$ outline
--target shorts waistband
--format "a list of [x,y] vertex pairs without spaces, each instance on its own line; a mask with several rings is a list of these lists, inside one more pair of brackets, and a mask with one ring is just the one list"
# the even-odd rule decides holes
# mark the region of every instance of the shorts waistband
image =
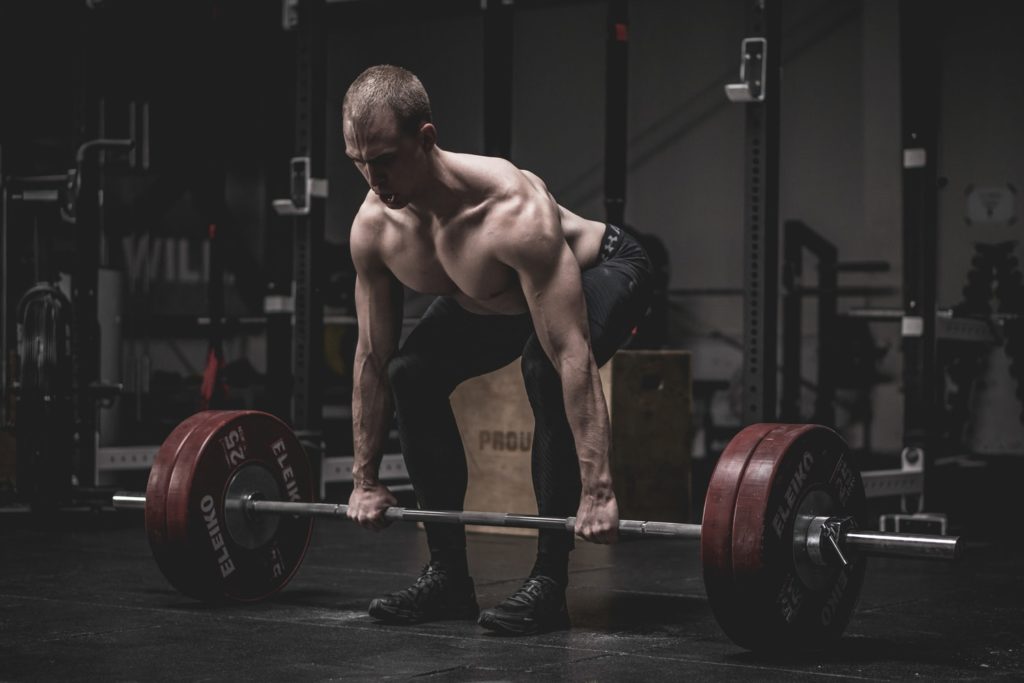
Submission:
[[600,261],[606,261],[615,256],[622,247],[624,243],[624,239],[625,235],[623,229],[611,224],[606,224],[606,229],[604,234],[599,252]]

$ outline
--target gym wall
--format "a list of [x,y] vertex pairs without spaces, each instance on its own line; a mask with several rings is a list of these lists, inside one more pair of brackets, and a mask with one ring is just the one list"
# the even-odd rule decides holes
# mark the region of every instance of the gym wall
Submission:
[[[844,276],[844,283],[893,287],[895,296],[843,301],[844,305],[901,306],[901,221],[899,31],[897,4],[888,0],[790,0],[784,4],[780,219],[799,218],[838,246],[841,260],[888,260],[889,273]],[[630,0],[628,223],[660,237],[669,249],[672,289],[738,289],[742,283],[743,111],[725,100],[721,85],[736,79],[744,27],[744,3],[712,0]],[[1013,0],[935,2],[942,33],[941,175],[947,182],[940,194],[939,305],[959,303],[975,242],[994,243],[1018,239],[1020,221],[966,221],[969,188],[1024,187],[1021,118],[1024,96],[1017,70],[1024,48],[1013,34],[1023,9]],[[516,8],[512,127],[512,160],[540,174],[567,208],[595,218],[603,217],[604,45],[605,3],[594,1]],[[331,193],[327,206],[327,240],[342,245],[366,186],[343,154],[338,112],[346,85],[366,66],[387,60],[416,70],[431,92],[442,147],[479,154],[483,147],[483,20],[475,12],[453,17],[389,17],[387,22],[334,22],[329,31],[327,162]],[[232,89],[217,98],[242,100],[214,118],[229,122],[228,200],[245,228],[243,238],[258,260],[272,264],[273,246],[287,240],[288,223],[271,216],[269,202],[285,192],[282,161],[290,152],[290,53],[275,16],[259,24],[269,35],[261,42],[237,32],[219,56],[228,58],[217,78],[231,81]],[[69,47],[88,12],[76,4],[74,11],[54,12],[47,31],[41,9],[7,10],[3,36],[23,35],[5,46],[6,63],[14,64],[20,49],[34,58],[11,72],[18,105],[0,108],[5,172],[51,173],[66,156],[59,143],[70,125],[75,53]],[[741,297],[685,295],[672,298],[671,344],[694,350],[695,379],[731,379],[742,360],[729,341],[741,337]],[[981,450],[1010,452],[1024,449],[1014,382],[1008,378],[1006,353],[997,348],[989,360],[976,446]],[[890,346],[881,368],[896,379],[875,389],[874,446],[881,450],[897,450],[902,433],[898,326],[872,324],[878,343]],[[110,45],[125,74],[110,73],[109,81],[145,76],[147,60],[178,59],[179,70],[164,65],[147,88],[158,91],[161,78],[181,77],[201,63],[179,37],[157,42],[169,48],[157,55],[145,36],[132,34],[130,44],[143,51],[131,65],[114,44]],[[182,369],[181,355],[200,368],[207,345],[198,340],[173,348],[152,344],[153,368]],[[803,372],[812,379],[814,312],[808,301]],[[52,128],[54,145],[30,157],[21,140],[42,140]],[[263,370],[260,342],[228,351],[251,354],[258,370]],[[173,117],[154,121],[154,129],[176,125]],[[1020,203],[1011,192],[1012,214]]]
[[[630,3],[628,223],[659,237],[669,249],[672,289],[737,289],[742,286],[743,109],[726,101],[721,86],[737,77],[740,40],[744,34],[744,5],[709,1],[634,0]],[[780,218],[800,218],[838,245],[844,259],[889,259],[894,266],[884,282],[898,288],[900,277],[898,38],[895,8],[882,0],[853,1],[794,0],[784,6],[782,153]],[[561,204],[588,217],[603,219],[605,4],[582,2],[516,10],[512,129],[512,161],[541,175]],[[328,121],[329,171],[332,191],[328,206],[328,240],[342,241],[366,187],[344,156],[337,112],[347,84],[365,67],[381,61],[395,61],[419,73],[431,94],[442,147],[480,153],[483,139],[483,23],[480,17],[437,18],[408,24],[398,17],[384,25],[354,25],[332,27]],[[673,300],[672,343],[695,350],[696,377],[729,380],[742,360],[735,347],[717,338],[740,339],[743,299],[733,296],[685,296]],[[876,434],[887,446],[898,447],[901,426],[898,420]],[[899,306],[899,298],[872,304]]]

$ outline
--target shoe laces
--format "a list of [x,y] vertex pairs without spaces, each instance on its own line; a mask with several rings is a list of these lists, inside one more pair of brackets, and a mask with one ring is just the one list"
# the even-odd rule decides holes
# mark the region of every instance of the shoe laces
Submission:
[[449,578],[447,570],[441,568],[433,563],[429,563],[423,569],[413,585],[401,591],[400,592],[417,601],[422,594],[430,594],[437,590],[443,590]]
[[552,579],[541,576],[535,576],[527,579],[521,587],[507,599],[508,602],[523,606],[530,606],[534,604],[538,601],[545,601],[557,592],[561,590],[557,583]]

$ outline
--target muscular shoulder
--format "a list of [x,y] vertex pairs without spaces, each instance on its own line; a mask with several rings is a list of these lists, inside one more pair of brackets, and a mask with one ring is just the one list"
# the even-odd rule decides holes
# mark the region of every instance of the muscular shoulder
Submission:
[[353,221],[349,238],[351,251],[354,264],[359,271],[383,266],[386,247],[386,234],[388,230],[390,219],[385,208],[376,199],[372,192],[369,192],[367,198],[362,204]]
[[508,163],[509,172],[505,179],[504,192],[499,193],[492,208],[491,215],[494,228],[494,247],[496,256],[504,263],[515,266],[546,260],[558,254],[566,244],[560,221],[558,207],[541,179],[531,172],[521,170]]
[[498,202],[511,201],[525,202],[538,201],[545,203],[550,197],[546,185],[536,174],[519,168],[507,160],[499,158],[463,154],[458,156],[461,169],[470,180],[471,184],[479,188],[489,198]]
[[519,168],[504,159],[489,157],[475,157],[466,155],[466,162],[472,170],[471,174],[486,198],[485,204],[489,224],[500,228],[503,234],[558,228],[558,208],[544,183],[537,175]]

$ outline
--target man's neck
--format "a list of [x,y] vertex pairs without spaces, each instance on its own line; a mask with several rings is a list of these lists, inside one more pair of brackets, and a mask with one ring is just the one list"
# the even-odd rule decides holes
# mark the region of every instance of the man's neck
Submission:
[[410,209],[419,214],[426,216],[443,225],[459,213],[466,204],[466,194],[468,189],[465,182],[455,171],[452,163],[453,155],[435,146],[431,153],[429,164],[428,180],[418,198],[408,205]]

